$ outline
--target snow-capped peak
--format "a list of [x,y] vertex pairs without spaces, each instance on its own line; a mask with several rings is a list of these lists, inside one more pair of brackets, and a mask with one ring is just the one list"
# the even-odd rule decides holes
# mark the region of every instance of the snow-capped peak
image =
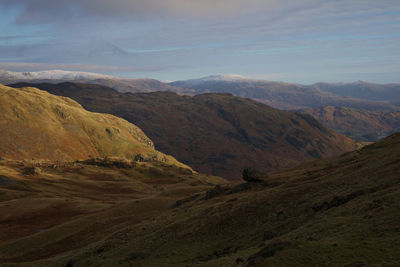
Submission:
[[201,83],[206,82],[216,82],[220,81],[231,82],[239,81],[252,80],[249,78],[241,75],[233,74],[224,74],[220,75],[215,75],[207,76],[202,78],[196,79],[192,79],[184,81],[180,81],[178,82],[183,82],[192,84],[192,85]]
[[235,74],[224,74],[220,75],[213,75],[201,78],[198,80],[207,81],[232,81],[242,80],[246,80],[250,79],[246,77],[241,75]]
[[50,70],[34,72],[15,72],[4,70],[0,70],[0,78],[6,79],[27,80],[41,80],[45,79],[68,80],[74,80],[91,79],[89,80],[97,79],[116,78],[116,77],[108,75],[94,73],[86,72],[69,71],[59,70]]

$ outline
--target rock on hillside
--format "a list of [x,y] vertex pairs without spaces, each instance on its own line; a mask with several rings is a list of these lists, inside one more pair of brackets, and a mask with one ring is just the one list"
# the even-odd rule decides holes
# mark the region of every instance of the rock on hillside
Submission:
[[70,98],[55,96],[35,88],[26,88],[16,89],[0,85],[0,130],[1,134],[0,145],[0,156],[17,159],[34,158],[57,160],[66,160],[70,161],[87,159],[93,157],[117,156],[132,159],[139,154],[145,158],[179,164],[174,158],[165,155],[155,150],[153,143],[138,127],[122,119],[111,115],[88,112],[79,104]]
[[331,156],[355,149],[355,142],[348,138],[330,131],[309,115],[299,114],[291,112],[278,110],[252,100],[233,96],[229,94],[206,94],[194,96],[182,96],[169,92],[144,93],[134,94],[129,93],[123,94],[110,88],[94,85],[70,83],[60,84],[36,84],[40,88],[55,94],[71,97],[83,105],[88,110],[113,114],[129,121],[142,128],[156,144],[157,149],[174,157],[203,173],[221,176],[230,179],[240,179],[244,168],[251,167],[267,172],[293,166],[299,162],[317,158]]

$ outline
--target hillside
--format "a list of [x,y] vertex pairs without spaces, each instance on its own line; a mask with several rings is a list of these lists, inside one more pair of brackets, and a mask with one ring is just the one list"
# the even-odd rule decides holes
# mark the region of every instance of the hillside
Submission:
[[16,159],[28,159],[32,158],[65,161],[83,160],[93,157],[115,156],[132,160],[140,154],[142,158],[159,160],[173,164],[180,164],[173,158],[156,151],[152,141],[136,126],[124,120],[111,115],[88,112],[78,103],[66,97],[55,96],[35,88],[29,87],[17,89],[0,85],[0,129],[2,138],[0,140],[0,156]]
[[[396,134],[380,142],[334,158],[311,161],[284,172],[270,173],[265,183],[240,183],[223,185],[216,180],[212,189],[200,179],[190,192],[192,178],[185,176],[180,184],[166,184],[166,176],[162,174],[155,188],[154,177],[143,184],[142,176],[148,174],[147,167],[139,166],[126,170],[98,166],[100,175],[96,175],[96,168],[80,165],[62,170],[46,170],[36,177],[21,177],[16,169],[18,162],[0,161],[2,211],[1,215],[3,234],[0,246],[0,262],[6,265],[33,266],[151,266],[320,266],[328,265],[343,266],[396,266],[400,260],[399,252],[400,186],[399,180],[400,134]],[[172,180],[178,178],[172,169],[169,174]],[[15,208],[24,206],[30,202],[29,210]],[[141,193],[129,191],[141,187]],[[74,183],[68,178],[77,176]]]
[[285,109],[296,109],[308,107],[334,106],[339,107],[348,107],[372,110],[389,110],[391,111],[400,110],[400,107],[385,101],[374,101],[362,99],[361,95],[353,94],[352,98],[338,94],[334,94],[327,91],[323,91],[318,87],[295,84],[250,79],[241,77],[221,76],[211,76],[200,79],[173,82],[169,85],[193,90],[195,94],[199,94],[209,92],[230,93],[236,96],[251,98],[276,108]]
[[373,142],[385,137],[395,132],[400,131],[400,112],[371,111],[358,109],[339,107],[329,107],[313,108],[307,108],[300,111],[311,115],[327,127],[339,133],[343,134],[361,142],[366,141]]
[[[121,227],[121,219],[118,215],[122,208],[125,212],[127,207],[131,206],[130,219],[122,224],[129,225],[138,223],[156,214],[178,200],[209,189],[218,184],[226,183],[225,179],[197,174],[188,169],[158,161],[142,162],[131,162],[109,157],[108,158],[74,162],[67,162],[43,160],[28,160],[18,161],[0,157],[0,247],[7,243],[34,235],[64,224],[73,226],[65,234],[71,234],[77,229],[76,236],[82,240],[72,246],[81,246],[106,235],[108,231],[114,231]],[[48,239],[52,244],[50,248],[32,257],[53,253],[66,244],[62,234],[58,233],[59,242]],[[73,222],[80,219],[87,220],[97,224],[82,232],[80,228],[75,226]],[[105,211],[114,213],[107,215],[111,225],[106,225],[101,222]],[[19,247],[25,253],[37,245],[28,248],[23,246]],[[2,267],[7,261],[3,256],[0,260]],[[16,260],[19,265],[27,259],[20,258]]]
[[[354,141],[328,130],[310,116],[275,109],[249,99],[245,99],[226,94],[206,94],[194,96],[180,96],[174,93],[166,92],[131,94],[121,94],[110,88],[97,85],[89,85],[73,83],[64,83],[60,84],[36,84],[36,86],[53,94],[67,96],[79,102],[88,110],[113,114],[123,118],[139,126],[155,143],[158,150],[175,157],[180,161],[203,173],[225,177],[229,179],[240,179],[243,167],[255,167],[267,172],[292,166],[299,162],[311,159],[335,155],[355,149],[356,145]],[[24,84],[18,84],[12,86],[24,86]]]

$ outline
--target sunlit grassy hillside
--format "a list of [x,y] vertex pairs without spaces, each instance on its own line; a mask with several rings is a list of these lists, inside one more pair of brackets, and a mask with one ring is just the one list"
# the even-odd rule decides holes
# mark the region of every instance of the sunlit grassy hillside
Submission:
[[174,164],[180,164],[172,157],[163,154],[155,150],[152,141],[136,126],[122,119],[111,115],[89,112],[82,108],[80,104],[66,97],[55,96],[35,88],[26,88],[16,89],[0,85],[0,129],[1,133],[0,146],[0,156],[18,159],[33,158],[66,161],[81,160],[98,157],[113,156],[123,157],[132,160],[136,158],[162,161]]

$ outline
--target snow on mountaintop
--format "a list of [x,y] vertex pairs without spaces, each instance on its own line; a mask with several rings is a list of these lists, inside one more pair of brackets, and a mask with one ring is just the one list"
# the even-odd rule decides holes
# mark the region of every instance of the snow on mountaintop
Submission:
[[241,75],[233,74],[225,74],[221,75],[213,75],[197,79],[192,79],[184,81],[186,83],[190,83],[194,84],[199,83],[211,81],[228,81],[226,82],[233,81],[237,81],[252,80],[249,78]]
[[225,74],[221,75],[214,75],[205,77],[199,79],[205,81],[211,80],[212,81],[217,81],[219,80],[224,81],[243,80],[247,80],[250,78],[241,75],[233,74]]
[[0,70],[0,78],[6,79],[27,80],[34,80],[39,79],[37,80],[48,79],[67,80],[98,79],[115,79],[119,77],[94,73],[84,72],[69,71],[59,70],[50,70],[34,72],[15,72],[4,70]]

